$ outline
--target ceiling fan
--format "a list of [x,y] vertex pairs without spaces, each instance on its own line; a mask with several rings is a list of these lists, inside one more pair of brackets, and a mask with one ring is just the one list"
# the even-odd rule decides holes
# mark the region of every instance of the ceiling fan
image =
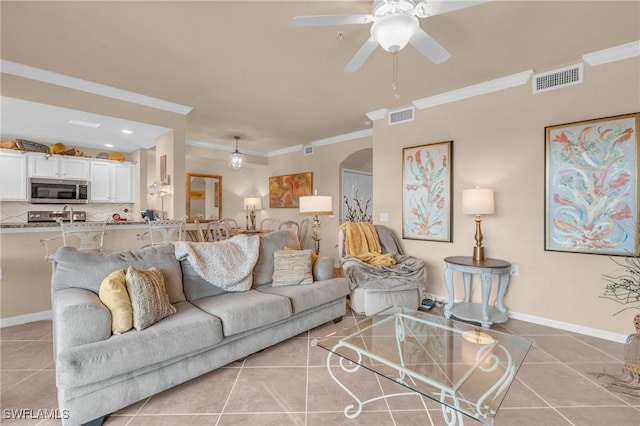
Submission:
[[419,52],[434,63],[439,64],[447,60],[451,55],[444,47],[420,28],[418,18],[424,18],[484,3],[490,0],[426,0],[419,2],[412,0],[374,0],[371,14],[365,15],[332,15],[298,16],[293,19],[294,26],[303,27],[340,25],[349,24],[368,24],[373,22],[370,38],[365,42],[345,68],[344,72],[356,72],[379,45],[386,51],[396,53],[409,44],[416,48]]

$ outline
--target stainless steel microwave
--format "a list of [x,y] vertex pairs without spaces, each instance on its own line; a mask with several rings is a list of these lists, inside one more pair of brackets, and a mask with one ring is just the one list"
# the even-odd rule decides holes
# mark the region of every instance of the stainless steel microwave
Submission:
[[29,202],[35,204],[84,204],[88,203],[89,197],[89,182],[80,180],[52,179],[34,178],[30,178],[29,183]]

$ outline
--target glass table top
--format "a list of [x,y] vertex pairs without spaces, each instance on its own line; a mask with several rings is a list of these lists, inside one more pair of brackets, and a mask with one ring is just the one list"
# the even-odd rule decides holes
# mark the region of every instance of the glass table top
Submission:
[[473,418],[485,424],[493,424],[493,419],[505,396],[508,389],[533,342],[529,339],[471,325],[422,312],[399,308],[392,308],[381,313],[365,319],[355,325],[333,333],[312,343],[330,351],[327,365],[331,374],[330,357],[334,354],[346,360],[375,372],[429,398],[434,399],[449,408]]

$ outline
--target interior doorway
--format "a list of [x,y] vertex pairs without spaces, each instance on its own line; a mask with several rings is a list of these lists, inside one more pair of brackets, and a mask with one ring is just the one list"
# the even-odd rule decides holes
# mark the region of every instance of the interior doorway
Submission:
[[343,222],[354,219],[354,214],[357,219],[367,221],[371,221],[372,217],[372,203],[373,199],[372,180],[372,173],[358,170],[342,169],[342,192],[341,215],[341,221]]

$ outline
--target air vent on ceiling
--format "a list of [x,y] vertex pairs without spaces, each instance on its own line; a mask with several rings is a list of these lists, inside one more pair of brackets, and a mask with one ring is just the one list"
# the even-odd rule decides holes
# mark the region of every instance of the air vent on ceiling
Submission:
[[414,120],[414,106],[408,108],[400,110],[390,112],[388,116],[389,125],[399,124],[405,122]]
[[533,93],[537,93],[582,83],[583,79],[583,64],[579,64],[539,74],[535,74],[533,80]]
[[306,155],[312,155],[314,152],[314,147],[313,145],[303,146],[303,154]]

